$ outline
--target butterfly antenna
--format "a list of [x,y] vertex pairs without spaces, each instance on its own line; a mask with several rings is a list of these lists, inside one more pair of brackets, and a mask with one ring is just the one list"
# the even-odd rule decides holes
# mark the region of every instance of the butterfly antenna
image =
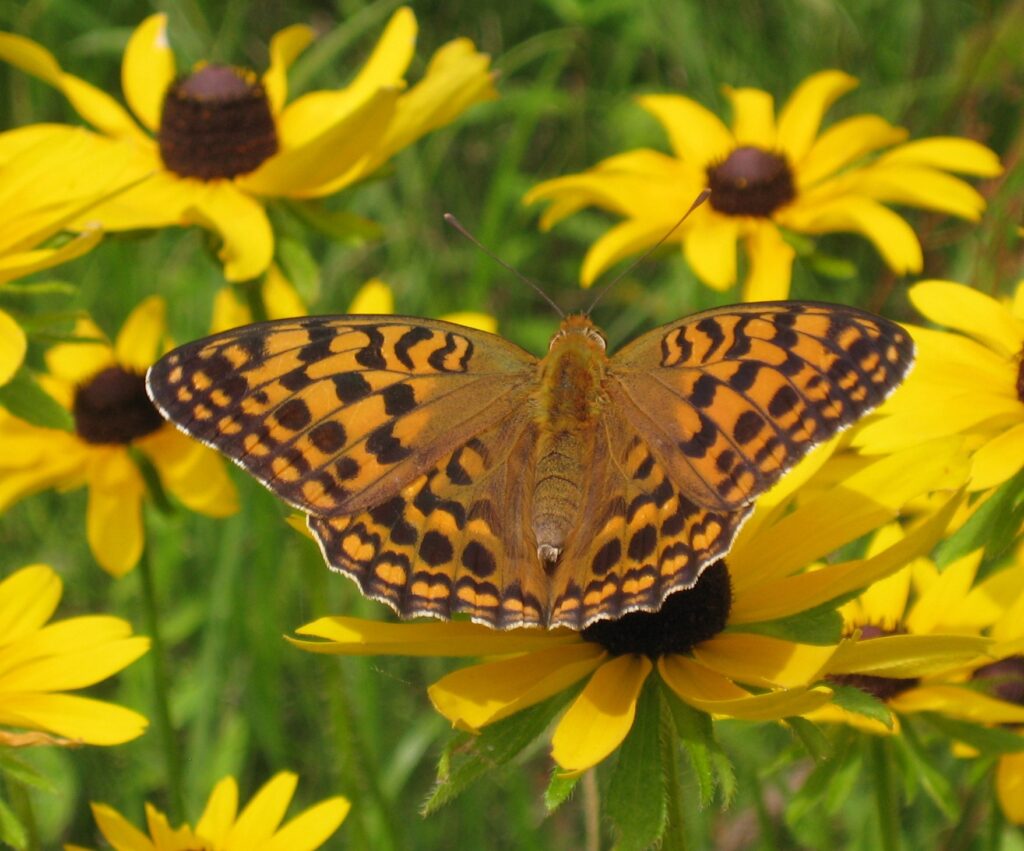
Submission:
[[503,260],[487,248],[471,233],[465,228],[453,214],[447,212],[442,216],[446,222],[471,242],[486,255],[533,289],[549,303],[562,319],[566,317],[561,309],[540,286]]
[[601,299],[611,288],[643,262],[662,245],[666,242],[669,238],[696,209],[707,200],[711,193],[711,189],[705,188],[681,217],[657,242],[600,290],[586,311],[588,317],[594,308]]

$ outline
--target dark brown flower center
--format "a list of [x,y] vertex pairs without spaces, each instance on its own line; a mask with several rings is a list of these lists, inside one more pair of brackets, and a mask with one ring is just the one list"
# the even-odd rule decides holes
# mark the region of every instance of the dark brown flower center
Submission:
[[[882,701],[886,701],[916,686],[920,680],[916,678],[898,678],[864,674],[851,673],[849,674],[828,675],[826,679],[836,684],[856,687]],[[904,634],[903,630],[899,629],[889,630],[873,625],[865,625],[860,627],[860,640],[868,640],[889,635]]]
[[207,181],[219,178],[230,178],[253,171],[279,149],[276,128],[264,88],[251,72],[227,66],[209,64],[173,83],[165,94],[158,138],[161,156],[166,167],[180,176],[196,178]]
[[604,620],[596,622],[581,633],[582,638],[599,644],[615,655],[635,653],[655,658],[670,653],[687,653],[696,645],[715,636],[726,627],[731,604],[731,585],[728,571],[723,561],[719,561],[704,570],[694,587],[671,594],[657,612],[633,612],[614,620]]
[[988,693],[1001,700],[1024,706],[1024,656],[1019,655],[1009,657],[981,667],[975,670],[972,676],[972,680],[983,685]]
[[144,377],[114,365],[102,370],[76,390],[72,408],[77,435],[90,444],[126,444],[155,431],[163,425],[163,419],[146,394]]
[[1018,355],[1019,361],[1016,385],[1016,390],[1018,398],[1024,404],[1024,349],[1022,352]]
[[768,217],[778,209],[795,198],[796,194],[791,170],[784,156],[752,146],[743,146],[735,149],[721,162],[708,166],[707,171],[708,185],[711,191],[709,202],[714,209],[726,215]]

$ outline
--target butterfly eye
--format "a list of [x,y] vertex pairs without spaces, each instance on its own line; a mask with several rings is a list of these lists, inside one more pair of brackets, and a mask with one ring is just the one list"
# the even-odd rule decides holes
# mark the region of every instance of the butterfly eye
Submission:
[[560,329],[553,335],[549,343],[549,351],[553,348],[557,342],[565,338],[567,332],[563,329]]
[[584,328],[584,336],[598,344],[602,351],[606,350],[607,345],[604,337],[594,328]]

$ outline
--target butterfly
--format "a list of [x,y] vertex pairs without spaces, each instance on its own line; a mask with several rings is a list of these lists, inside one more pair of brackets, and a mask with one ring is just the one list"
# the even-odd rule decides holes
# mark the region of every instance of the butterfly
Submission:
[[609,357],[603,335],[585,315],[567,316],[540,360],[502,337],[439,320],[387,315],[315,316],[248,325],[182,346],[165,355],[147,373],[148,394],[162,414],[185,432],[224,453],[303,513],[329,565],[354,580],[365,595],[390,605],[399,615],[448,618],[459,612],[492,627],[559,626],[577,629],[636,610],[656,611],[670,593],[693,586],[703,570],[726,554],[755,500],[812,448],[878,405],[904,378],[914,359],[913,341],[898,324],[851,307],[810,302],[764,302],[708,310],[649,331]]

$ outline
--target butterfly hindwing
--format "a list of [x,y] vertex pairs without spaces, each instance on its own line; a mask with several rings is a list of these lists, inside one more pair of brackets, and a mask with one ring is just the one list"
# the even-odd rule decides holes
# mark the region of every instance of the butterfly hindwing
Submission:
[[146,386],[156,406],[182,430],[225,453],[283,498],[301,510],[322,515],[344,514],[380,504],[455,447],[521,405],[534,373],[535,358],[500,337],[442,321],[388,316],[306,317],[251,325],[179,347],[150,368]]
[[329,565],[354,579],[365,595],[386,603],[404,617],[424,615],[448,618],[459,611],[498,629],[545,623],[546,580],[531,539],[524,533],[529,527],[531,491],[527,484],[535,450],[537,427],[525,406],[464,443],[379,506],[348,516],[324,517],[310,515],[309,524]]
[[878,405],[901,381],[913,362],[913,345],[909,335],[895,323],[851,307],[807,302],[770,302],[739,305],[707,311],[651,331],[624,347],[610,362],[608,388],[613,407],[630,422],[678,487],[694,502],[720,511],[737,510],[765,491],[812,448]]
[[608,410],[597,434],[593,465],[585,491],[579,526],[568,542],[552,581],[550,625],[582,629],[599,619],[613,619],[635,610],[656,611],[670,593],[694,586],[703,570],[726,553],[752,506],[730,511],[717,511],[697,505],[675,485],[643,439],[616,410]]

